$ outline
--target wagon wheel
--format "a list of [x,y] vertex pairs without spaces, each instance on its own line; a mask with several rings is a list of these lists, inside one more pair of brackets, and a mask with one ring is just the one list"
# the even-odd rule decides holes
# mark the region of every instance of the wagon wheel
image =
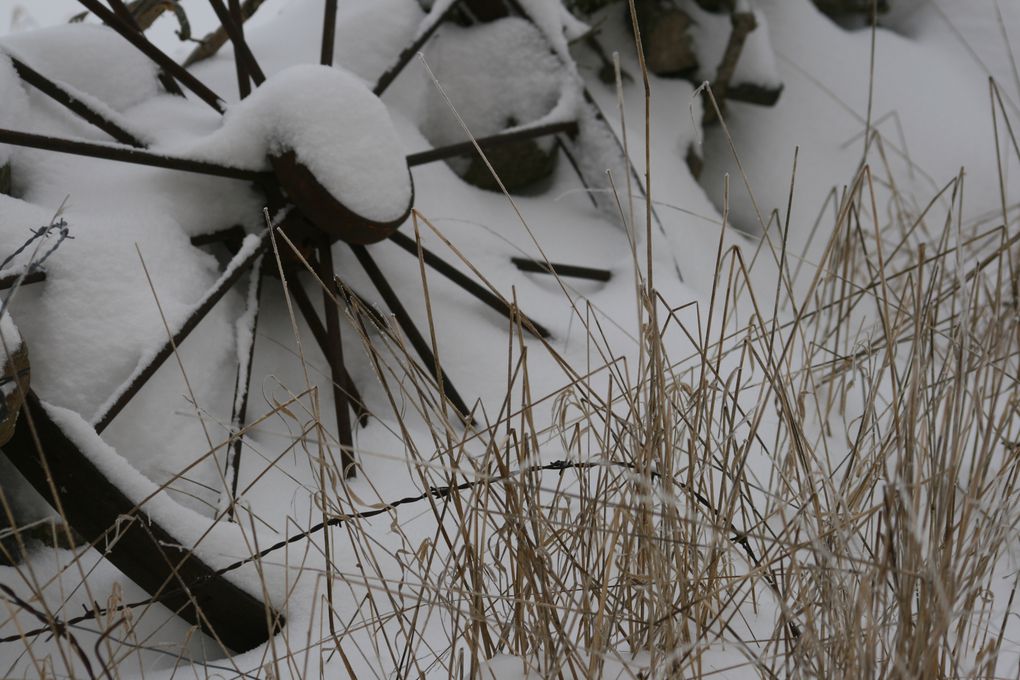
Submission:
[[[251,167],[155,151],[105,106],[52,78],[13,51],[7,56],[22,81],[114,139],[116,144],[0,128],[0,143],[102,160],[237,180],[258,192],[275,220],[260,233],[246,236],[230,225],[192,239],[195,245],[225,242],[235,254],[221,276],[189,313],[168,328],[171,338],[151,352],[90,422],[46,405],[28,388],[20,422],[3,452],[43,496],[62,511],[78,534],[92,545],[107,541],[106,558],[154,597],[234,651],[255,647],[282,624],[282,617],[249,593],[228,581],[186,547],[174,527],[165,526],[139,505],[148,500],[138,489],[120,489],[100,463],[104,445],[99,436],[224,296],[247,272],[253,272],[249,314],[256,320],[272,242],[294,244],[301,256],[286,261],[290,274],[310,266],[324,284],[324,318],[319,317],[307,293],[292,281],[290,291],[330,367],[343,471],[352,477],[356,469],[352,449],[352,415],[363,421],[366,409],[343,361],[338,302],[357,295],[341,283],[333,266],[333,246],[349,248],[386,304],[444,397],[470,425],[471,411],[435,358],[368,246],[387,239],[500,314],[519,321],[533,336],[549,337],[549,331],[398,229],[406,221],[414,203],[411,167],[524,140],[555,135],[561,149],[578,128],[576,121],[557,122],[405,155],[379,98],[443,21],[460,11],[462,20],[484,21],[516,12],[527,17],[516,4],[487,0],[455,0],[402,52],[371,91],[333,64],[336,0],[325,0],[321,40],[322,66],[306,66],[267,80],[245,39],[239,1],[210,0],[222,27],[233,43],[240,96],[254,95],[237,108],[234,120],[259,121],[265,107],[288,103],[305,88],[315,88],[315,101],[333,104],[332,113],[353,116],[353,124],[371,123],[372,153],[349,149],[350,139],[326,149],[298,134],[300,123],[275,110],[274,143],[257,148],[262,160]],[[170,91],[185,90],[221,115],[226,109],[220,96],[146,39],[123,0],[79,0],[108,29],[159,66],[161,83]],[[232,426],[239,431],[245,423],[255,335],[252,331],[238,354],[250,357],[238,370]],[[606,270],[516,258],[520,270],[605,281],[610,276]],[[381,200],[361,201],[366,186],[342,166],[358,163],[358,171],[385,185]],[[18,282],[47,286],[45,272],[33,271]],[[232,459],[239,460],[241,435],[233,440]],[[328,160],[341,159],[340,173]]]

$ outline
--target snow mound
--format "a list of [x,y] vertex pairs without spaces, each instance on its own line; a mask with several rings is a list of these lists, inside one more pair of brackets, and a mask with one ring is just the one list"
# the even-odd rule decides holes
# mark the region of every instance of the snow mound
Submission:
[[158,94],[157,67],[124,39],[108,27],[85,24],[68,24],[5,36],[0,41],[0,48],[18,57],[35,70],[48,78],[67,84],[76,90],[96,98],[119,112]]
[[[523,18],[508,18],[473,27],[445,26],[426,50],[426,59],[456,110],[475,136],[493,135],[512,128],[576,119],[578,102],[574,80],[567,66],[559,56],[550,50],[548,42],[540,30]],[[425,93],[421,123],[422,131],[432,144],[439,146],[465,141],[465,133],[439,89],[431,86]]]
[[405,214],[412,199],[412,185],[403,147],[385,106],[356,75],[343,69],[314,65],[304,65],[290,68],[269,79],[249,97],[229,110],[220,129],[197,143],[187,155],[226,162],[241,167],[268,168],[267,156],[279,156],[293,150],[298,159],[339,202],[358,215],[372,221],[387,222],[399,219]]

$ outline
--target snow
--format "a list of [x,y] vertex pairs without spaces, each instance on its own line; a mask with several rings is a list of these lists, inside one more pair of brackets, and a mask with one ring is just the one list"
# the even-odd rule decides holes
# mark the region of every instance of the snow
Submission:
[[[748,6],[744,11],[752,11],[758,26],[747,36],[730,85],[751,84],[769,88],[778,88],[782,84],[775,61],[775,55],[772,48],[767,15],[761,11]],[[714,14],[703,10],[692,0],[684,0],[681,6],[693,20],[694,47],[699,65],[697,81],[713,81],[727,45],[732,29],[729,13]]]
[[[77,447],[105,478],[109,480],[147,516],[164,528],[182,545],[188,546],[202,560],[214,568],[232,563],[246,554],[245,538],[236,525],[220,522],[210,522],[209,518],[185,507],[175,500],[162,488],[131,465],[97,434],[91,425],[75,412],[43,403],[47,414],[73,444]],[[225,577],[260,598],[265,594],[254,569],[230,571]]]
[[[449,104],[438,87],[426,89],[420,121],[423,132],[435,147],[465,141],[466,135],[457,117],[462,118],[473,136],[481,137],[519,128],[555,122],[576,120],[579,103],[578,87],[569,68],[549,47],[541,32],[524,19],[512,17],[473,27],[444,26],[425,49],[425,59],[449,100]],[[499,59],[488,58],[493,54],[508,55]],[[540,144],[549,147],[552,140],[543,140]]]
[[280,156],[293,149],[298,159],[338,201],[362,217],[381,222],[393,221],[405,214],[413,192],[405,151],[395,131],[387,109],[359,77],[341,68],[302,64],[281,72],[227,112],[221,128],[183,151],[185,156],[226,162],[241,167],[266,169],[268,155]]
[[0,48],[7,49],[21,58],[33,69],[51,79],[65,83],[77,90],[104,102],[115,110],[120,111],[154,96],[158,91],[157,70],[154,64],[110,28],[85,23],[50,27],[4,36],[0,42]]
[[[5,55],[0,54],[0,101],[3,105],[0,109],[0,127],[11,129],[18,129],[29,114],[27,96],[23,85],[17,75],[9,58]],[[8,145],[0,145],[0,166],[6,165],[10,158],[12,151]]]
[[[134,246],[141,252],[171,329],[177,327],[220,277],[226,258],[191,247],[187,236],[239,224],[254,232],[262,225],[262,197],[242,183],[23,150],[2,150],[13,162],[16,197],[0,196],[0,257],[17,247],[61,205],[74,235],[48,262],[48,281],[22,289],[1,324],[15,323],[33,352],[33,386],[89,456],[153,514],[191,544],[210,526],[223,486],[212,455],[179,480],[174,477],[209,451],[227,439],[236,374],[248,359],[241,349],[251,337],[251,287],[228,294],[179,350],[195,401],[172,359],[99,440],[87,424],[166,334]],[[560,162],[547,183],[514,198],[524,222],[502,196],[468,187],[442,162],[414,169],[415,207],[501,291],[553,331],[557,358],[577,368],[599,363],[586,331],[593,318],[624,365],[639,356],[633,286],[635,268],[626,230],[628,169],[615,136],[625,130],[638,178],[645,181],[644,100],[639,71],[618,6],[592,21],[608,50],[619,49],[623,67],[634,79],[623,84],[625,122],[620,120],[616,88],[597,81],[600,63],[578,39],[586,29],[552,2],[524,0],[539,29],[514,19],[475,29],[444,26],[425,48],[425,57],[475,136],[500,132],[508,126],[576,118],[582,128],[574,148],[587,177],[612,172],[624,217],[604,180],[595,186],[601,210],[593,208],[568,163]],[[428,20],[415,0],[341,0],[335,69],[307,65],[319,60],[320,0],[268,1],[245,32],[271,80],[222,119],[197,101],[157,93],[153,69],[107,30],[89,24],[14,35],[1,41],[48,75],[109,106],[163,151],[266,170],[266,154],[292,147],[338,198],[385,217],[405,208],[411,189],[403,159],[406,151],[465,140],[465,132],[415,59],[380,104],[367,90]],[[691,327],[703,317],[719,238],[750,255],[759,242],[721,227],[724,185],[728,176],[730,220],[744,232],[760,229],[758,213],[740,177],[745,170],[761,210],[785,209],[794,147],[800,147],[790,246],[802,246],[827,192],[842,187],[862,160],[871,31],[846,31],[815,11],[807,0],[755,1],[759,26],[746,43],[734,81],[785,85],[775,109],[729,103],[725,119],[741,162],[738,167],[721,127],[701,132],[702,99],[688,82],[651,77],[651,195],[663,226],[652,233],[657,287]],[[993,2],[898,3],[878,33],[873,119],[900,177],[914,178],[902,189],[924,198],[967,165],[968,217],[999,204],[986,76],[994,73],[1010,101],[1020,99]],[[417,261],[385,241],[370,249],[422,331],[432,323],[443,363],[462,394],[495,412],[506,397],[507,366],[519,357],[519,348],[508,347],[505,320],[429,269],[430,308],[425,307]],[[321,519],[315,432],[287,451],[312,416],[309,398],[269,417],[246,436],[240,479],[263,547]],[[420,492],[421,481],[406,465],[411,446],[429,454],[438,448],[412,396],[397,394],[409,431],[396,433],[386,391],[346,321],[343,347],[353,378],[377,417],[354,435],[362,470],[358,480],[327,501],[342,512]],[[287,305],[273,279],[266,279],[257,333],[248,419],[260,418],[308,387],[331,416],[329,369],[299,318],[304,358],[299,360]],[[408,507],[357,527],[365,533],[335,531],[333,565],[348,579],[335,595],[337,612],[358,612],[378,578],[411,592],[404,557],[438,530],[434,518]],[[290,604],[287,636],[296,651],[308,640],[314,653],[294,652],[295,674],[344,675],[339,660],[319,661],[323,560],[318,540],[264,562],[270,601]],[[7,60],[0,58],[0,126],[103,139],[19,84]],[[614,278],[605,285],[520,273],[508,258],[542,255],[554,261],[610,268]],[[392,677],[374,620],[343,640],[358,677]],[[203,559],[218,565],[251,553],[249,527],[220,525],[198,545]],[[729,18],[695,11],[703,76],[711,78],[729,34]],[[530,390],[545,397],[573,379],[536,343],[528,341]],[[55,609],[78,581],[67,575],[70,554],[38,550],[31,567],[66,579],[47,591]],[[543,676],[534,658],[500,654],[482,661],[482,671],[499,680]],[[231,48],[193,70],[228,99],[236,98]],[[345,245],[333,249],[338,273],[371,303],[385,307]],[[748,678],[747,657],[730,647],[704,661],[719,677]],[[641,654],[619,649],[606,653],[605,677],[631,677],[641,670]],[[422,222],[422,242],[461,271],[469,268]],[[88,583],[103,600],[119,576],[105,564]],[[431,621],[420,630],[428,645],[443,650],[446,621]],[[234,659],[241,669],[260,675],[268,648]],[[706,158],[701,182],[692,178],[683,159],[692,147]],[[1008,35],[1020,35],[1016,4],[1000,2]],[[364,545],[376,544],[380,571],[365,577]],[[530,415],[541,432],[556,416],[544,402]],[[42,23],[45,12],[65,17],[57,3],[24,4]],[[635,234],[644,238],[644,203],[634,191]],[[185,2],[199,35],[207,2]],[[579,100],[582,76],[606,121]],[[770,462],[752,458],[747,466],[763,478],[774,471]],[[182,627],[157,635],[158,643],[181,641],[188,632]],[[253,567],[238,578],[261,597]],[[764,636],[772,614],[767,598],[759,601]],[[670,334],[670,350],[683,357],[690,346]],[[1015,202],[1016,161],[1011,162],[1007,194]],[[169,41],[165,46],[181,59],[192,46]],[[543,454],[560,457],[563,447],[553,442]],[[0,581],[15,581],[14,571],[0,568]],[[765,262],[752,275],[775,277]],[[105,563],[89,553],[85,568]],[[69,608],[90,600],[78,593]],[[3,663],[15,654],[0,647]]]
[[[413,39],[425,15],[416,0],[339,0],[335,38],[334,63],[355,74],[372,84],[396,61],[401,49]],[[293,0],[285,4],[267,2],[246,25],[246,39],[269,77],[293,66],[319,62],[321,48],[322,0]],[[234,96],[236,89],[232,49],[227,44],[215,58],[196,65],[195,72],[202,79],[212,79],[224,83],[219,92],[222,96]],[[281,36],[301,36],[294,39],[282,39]]]

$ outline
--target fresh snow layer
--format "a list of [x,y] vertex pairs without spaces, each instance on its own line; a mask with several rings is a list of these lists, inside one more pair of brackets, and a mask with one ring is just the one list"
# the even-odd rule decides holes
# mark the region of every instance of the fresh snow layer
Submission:
[[405,214],[412,197],[412,187],[404,150],[385,106],[355,74],[338,67],[302,65],[290,68],[268,80],[249,97],[229,110],[220,129],[194,145],[186,155],[222,161],[242,167],[266,167],[266,155],[279,155],[293,149],[298,159],[335,198],[358,215],[379,222],[393,221]]

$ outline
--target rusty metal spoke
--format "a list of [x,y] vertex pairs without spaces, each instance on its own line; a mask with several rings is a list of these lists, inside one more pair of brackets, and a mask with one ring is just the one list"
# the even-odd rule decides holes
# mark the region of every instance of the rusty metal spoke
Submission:
[[133,164],[254,182],[260,182],[272,178],[271,174],[266,172],[236,168],[209,162],[167,156],[138,149],[74,140],[5,129],[0,129],[0,143],[108,160],[124,162]]
[[455,0],[422,34],[401,52],[396,62],[385,72],[378,79],[373,89],[374,94],[381,97],[388,88],[437,30],[459,6],[463,0]]
[[229,475],[230,494],[227,500],[229,505],[227,513],[230,520],[234,520],[234,506],[237,500],[239,474],[244,437],[243,431],[247,415],[257,330],[261,309],[263,286],[263,270],[265,259],[261,257],[253,267],[249,286],[254,286],[254,296],[249,287],[249,299],[245,314],[251,314],[251,331],[247,351],[247,361],[243,369],[239,364],[232,405],[231,426],[231,434],[234,438],[229,451],[226,474]]
[[[287,289],[297,306],[325,358],[329,361],[329,345],[328,334],[311,301],[300,282],[295,281],[295,285],[291,286]],[[366,426],[370,414],[353,380],[345,366],[339,366],[343,379],[342,388],[346,391],[359,423],[362,427]]]
[[[235,56],[243,65],[248,74],[257,86],[266,80],[262,70],[244,38],[240,22],[235,24],[235,20],[221,0],[209,0],[209,1],[234,48]],[[238,6],[237,15],[241,12]]]
[[14,57],[10,57],[16,72],[21,79],[97,128],[101,129],[119,142],[135,147],[141,148],[146,145],[131,133],[124,129],[101,113],[96,111],[65,87],[45,77],[20,60]]
[[602,282],[608,282],[612,276],[612,272],[606,269],[547,262],[530,258],[512,257],[511,262],[516,266],[518,270],[532,273],[553,274],[563,277],[578,278]]
[[436,382],[442,392],[466,421],[473,422],[470,410],[443,369],[439,365],[431,348],[415,325],[395,292],[365,247],[351,244],[350,248],[391,311],[421,360]]
[[140,32],[127,23],[97,0],[78,0],[84,7],[93,13],[151,60],[219,113],[224,112],[221,98],[189,72],[152,43]]
[[[512,321],[514,317],[510,308],[503,300],[426,248],[422,245],[421,250],[422,258],[427,265],[506,318]],[[396,232],[390,237],[391,241],[407,252],[418,257],[418,243],[414,240],[400,232]],[[548,338],[552,335],[545,327],[519,312],[518,313],[526,330],[542,338]]]
[[337,0],[324,0],[324,15],[322,33],[320,59],[321,64],[327,66],[332,66],[334,58],[335,48],[335,34],[337,11]]
[[[46,281],[46,272],[42,270],[36,270],[27,273],[21,283],[23,285]],[[0,276],[0,290],[5,290],[14,286],[22,275],[21,273],[17,273]]]
[[[343,388],[346,384],[339,316],[336,303],[328,290],[323,290],[324,313],[326,322],[326,357],[330,366],[334,400],[334,407],[341,453],[341,464],[344,477],[349,479],[356,476],[356,467],[353,452],[353,439],[347,393]],[[330,240],[324,233],[318,249],[318,276],[323,281],[330,281],[335,277]]]
[[472,154],[476,152],[476,144],[483,149],[523,140],[561,133],[572,135],[577,134],[578,126],[576,122],[571,121],[537,126],[520,130],[478,138],[474,140],[414,153],[407,156],[407,164],[412,167],[467,154]]
[[190,239],[191,244],[197,247],[220,243],[225,243],[235,251],[246,234],[245,229],[238,224],[228,228],[204,234],[193,236]]
[[133,398],[159,368],[173,353],[176,347],[182,343],[233,285],[265,251],[269,243],[269,229],[260,236],[258,245],[242,256],[236,257],[214,286],[196,306],[172,337],[165,342],[145,365],[137,368],[129,381],[118,390],[109,405],[95,419],[95,430],[100,434]]
[[[251,80],[244,62],[235,49],[235,67],[237,75],[239,98],[244,100],[251,92]],[[231,17],[237,28],[237,30],[243,40],[244,34],[243,27],[244,17],[240,3],[240,0],[230,0],[229,7]]]

